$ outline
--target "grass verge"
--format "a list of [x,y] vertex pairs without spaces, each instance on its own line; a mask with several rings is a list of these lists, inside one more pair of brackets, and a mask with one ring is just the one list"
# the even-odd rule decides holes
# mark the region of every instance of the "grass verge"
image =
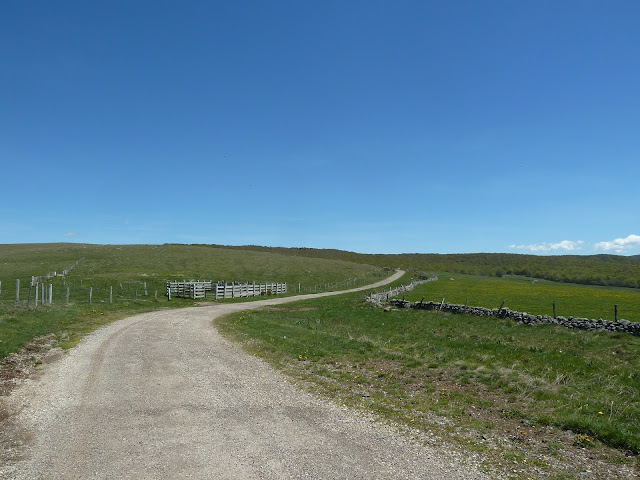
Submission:
[[364,304],[361,293],[293,303],[281,308],[246,312],[219,319],[220,331],[239,341],[252,353],[258,354],[306,386],[354,407],[364,408],[425,435],[436,433],[485,458],[489,470],[503,472],[506,478],[578,478],[582,458],[597,475],[590,478],[622,478],[621,469],[638,472],[637,455],[640,451],[640,363],[640,339],[631,335],[576,331],[550,325],[528,327],[505,320],[406,310],[383,311]]
[[163,299],[157,302],[153,300],[130,301],[126,303],[111,304],[104,302],[89,304],[47,305],[34,308],[18,308],[0,305],[0,361],[11,353],[19,351],[22,346],[34,338],[50,334],[55,334],[63,348],[69,348],[75,345],[83,336],[104,325],[124,317],[161,308],[178,308],[184,306],[193,305],[193,301],[179,299],[170,303]]

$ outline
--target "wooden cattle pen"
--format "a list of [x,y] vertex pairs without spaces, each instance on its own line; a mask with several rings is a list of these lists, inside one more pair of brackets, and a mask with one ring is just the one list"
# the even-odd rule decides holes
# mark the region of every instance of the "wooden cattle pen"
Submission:
[[206,298],[206,291],[212,291],[213,287],[213,281],[203,281],[199,280],[197,281],[167,281],[166,286],[166,294],[169,299],[173,296],[196,299]]
[[223,281],[214,283],[213,281],[202,281],[168,281],[166,284],[166,295],[170,300],[172,295],[184,298],[199,299],[207,298],[207,292],[214,292],[216,300],[220,299],[237,298],[267,295],[274,295],[287,293],[287,283],[265,283],[233,282],[229,283]]

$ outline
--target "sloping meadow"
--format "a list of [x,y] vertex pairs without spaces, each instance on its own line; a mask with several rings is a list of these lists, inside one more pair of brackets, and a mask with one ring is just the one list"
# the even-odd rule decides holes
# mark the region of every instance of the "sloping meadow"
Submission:
[[[289,374],[303,385],[357,407],[368,409],[392,420],[424,432],[437,431],[508,466],[515,459],[525,478],[537,470],[549,472],[581,468],[576,460],[585,450],[595,457],[637,469],[640,440],[640,338],[627,334],[571,330],[553,325],[526,326],[509,320],[403,309],[389,311],[366,304],[361,293],[295,303],[282,308],[236,314],[219,320],[220,329]],[[487,277],[446,279],[425,284],[406,295],[418,300],[453,296],[452,301],[467,301],[498,307],[506,295]],[[540,308],[551,309],[550,298],[581,315],[598,315],[593,289],[563,285],[555,292],[549,283]],[[510,306],[534,311],[535,301],[522,298]],[[456,298],[450,285],[465,283],[462,298]],[[512,282],[518,289],[531,285],[531,279]],[[607,292],[615,299],[620,290]],[[473,284],[487,281],[491,282],[481,287]]]
[[[152,309],[192,305],[193,301],[173,298],[170,303],[165,296],[165,280],[196,279],[235,282],[276,282],[288,284],[290,294],[301,292],[333,290],[374,282],[389,274],[380,268],[342,261],[300,257],[266,252],[240,251],[202,246],[178,245],[96,245],[74,244],[30,244],[26,245],[0,245],[0,360],[19,349],[34,337],[55,333],[65,346],[73,345],[81,336],[103,324],[128,315]],[[16,308],[16,280],[20,280],[19,305]],[[33,277],[38,277],[38,287],[30,286]],[[42,304],[43,294],[47,300],[51,292],[51,303]],[[74,266],[64,277],[60,273]]]

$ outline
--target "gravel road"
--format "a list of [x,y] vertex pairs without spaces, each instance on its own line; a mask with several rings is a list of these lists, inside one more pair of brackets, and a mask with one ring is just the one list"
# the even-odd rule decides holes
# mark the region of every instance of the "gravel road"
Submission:
[[[22,459],[0,466],[0,478],[21,479],[174,479],[183,478],[206,479],[485,479],[483,475],[434,449],[409,440],[394,429],[341,406],[322,400],[295,387],[261,360],[247,354],[218,334],[211,320],[228,313],[283,303],[312,296],[267,299],[262,301],[150,312],[121,320],[92,333],[82,343],[54,363],[45,366],[43,374],[28,381],[1,400],[28,440]],[[400,277],[402,271],[385,281]]]

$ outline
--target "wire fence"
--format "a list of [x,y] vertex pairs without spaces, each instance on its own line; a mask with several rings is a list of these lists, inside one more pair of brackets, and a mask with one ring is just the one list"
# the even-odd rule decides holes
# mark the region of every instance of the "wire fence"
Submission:
[[[41,307],[47,305],[104,303],[125,304],[130,302],[157,301],[168,300],[167,283],[177,284],[176,280],[154,278],[86,278],[67,274],[84,259],[80,259],[67,270],[24,278],[0,280],[0,306],[22,308]],[[348,278],[342,281],[310,284],[281,282],[234,282],[222,281],[218,282],[210,280],[210,288],[216,289],[217,294],[207,298],[218,300],[256,295],[310,293],[317,293],[354,288],[371,282],[371,278]],[[199,293],[190,294],[181,296],[198,299],[206,296]],[[197,281],[181,280],[186,283]],[[381,270],[379,276],[385,275]]]
[[0,303],[6,306],[11,304],[15,307],[38,307],[46,305],[78,303],[86,303],[91,304],[96,302],[109,303],[127,303],[132,301],[153,300],[157,301],[159,296],[164,294],[163,282],[156,280],[145,281],[128,279],[122,280],[90,280],[78,278],[68,278],[59,274],[52,276],[40,276],[29,279],[18,279],[7,284],[0,281]]
[[366,301],[380,307],[384,301],[388,303],[389,299],[406,292],[413,290],[417,286],[426,283],[438,280],[438,276],[434,274],[430,278],[418,280],[415,280],[408,284],[395,287],[389,287],[389,289],[381,292],[372,292],[364,298]]

